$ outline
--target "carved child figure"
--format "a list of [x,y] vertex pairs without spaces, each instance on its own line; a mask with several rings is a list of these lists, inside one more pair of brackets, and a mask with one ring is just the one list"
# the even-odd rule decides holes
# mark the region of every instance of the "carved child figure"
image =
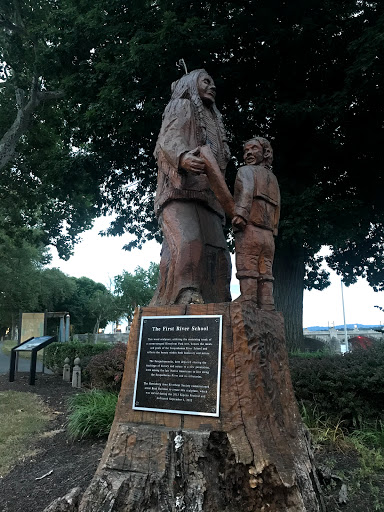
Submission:
[[269,310],[274,310],[272,267],[275,249],[274,237],[277,236],[280,211],[280,193],[277,180],[271,169],[273,154],[269,141],[261,137],[255,137],[244,143],[244,160],[246,165],[239,168],[235,183],[234,197],[235,205],[234,215],[232,222],[235,234],[235,239],[237,278],[239,279],[241,295],[238,300],[254,300],[260,309]]

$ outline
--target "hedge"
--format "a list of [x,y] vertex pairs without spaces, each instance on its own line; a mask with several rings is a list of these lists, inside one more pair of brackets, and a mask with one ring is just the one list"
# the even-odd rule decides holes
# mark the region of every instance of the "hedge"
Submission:
[[83,369],[85,368],[93,356],[109,350],[114,345],[109,343],[97,343],[95,344],[78,342],[77,340],[72,342],[56,342],[49,345],[45,348],[45,365],[55,373],[61,373],[64,365],[64,360],[68,357],[72,367],[75,358],[80,357],[80,364]]
[[294,357],[290,357],[290,364],[293,386],[298,401],[316,408],[317,412],[334,418],[343,420],[346,426],[359,426],[366,421],[384,420],[384,348],[380,346],[366,350],[359,350],[343,355],[326,355],[322,357],[309,359]]

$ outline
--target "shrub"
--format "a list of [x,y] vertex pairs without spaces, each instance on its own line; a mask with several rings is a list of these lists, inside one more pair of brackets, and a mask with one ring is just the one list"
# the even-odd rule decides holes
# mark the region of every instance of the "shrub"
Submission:
[[70,413],[68,419],[67,428],[69,435],[72,439],[82,439],[88,437],[103,437],[108,435],[113,422],[118,396],[116,393],[108,392],[95,389],[77,394],[70,397],[68,409]]
[[110,350],[111,344],[107,343],[100,343],[94,344],[84,343],[73,341],[75,342],[56,342],[49,345],[45,348],[45,365],[55,373],[61,373],[64,364],[64,360],[68,357],[72,366],[75,357],[79,357],[81,361],[80,364],[83,369],[87,366],[92,356]]
[[91,386],[99,389],[119,392],[121,386],[121,382],[124,370],[124,364],[127,346],[122,343],[117,343],[114,347],[107,351],[99,354],[92,357],[87,367],[87,377],[89,380]]
[[297,400],[311,406],[316,406],[318,413],[343,421],[343,424],[349,427],[361,425],[365,421],[384,419],[384,351],[382,347],[365,350],[361,350],[343,355],[330,355],[310,359],[290,357],[291,374]]
[[325,350],[321,350],[304,352],[300,350],[290,352],[290,357],[301,358],[307,359],[314,358],[323,358],[323,357],[328,355],[332,355],[330,351]]

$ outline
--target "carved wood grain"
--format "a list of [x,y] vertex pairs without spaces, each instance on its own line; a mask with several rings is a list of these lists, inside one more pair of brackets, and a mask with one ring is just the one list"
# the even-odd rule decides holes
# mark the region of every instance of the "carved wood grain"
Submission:
[[[79,510],[85,512],[100,510],[147,512],[169,511],[200,512],[234,512],[239,510],[281,512],[314,512],[324,510],[308,443],[300,419],[291,381],[285,344],[283,319],[280,313],[257,310],[252,302],[230,303],[142,308],[136,311],[127,349],[127,356],[121,392],[114,422],[104,454],[93,482],[83,497]],[[184,314],[193,315],[223,315],[221,392],[219,418],[132,410],[132,403],[141,316],[163,316]]]

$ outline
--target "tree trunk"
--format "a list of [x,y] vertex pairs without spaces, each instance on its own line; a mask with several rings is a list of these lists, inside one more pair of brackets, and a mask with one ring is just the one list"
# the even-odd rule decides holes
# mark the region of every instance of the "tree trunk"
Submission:
[[303,247],[292,245],[281,247],[276,251],[273,268],[273,274],[275,278],[274,287],[274,293],[276,309],[282,312],[284,318],[287,347],[289,351],[296,350],[302,346],[303,334],[303,299],[305,268]]
[[7,165],[9,161],[13,159],[15,155],[16,147],[21,137],[28,131],[33,114],[42,101],[55,100],[65,97],[63,91],[42,91],[38,90],[38,79],[34,75],[30,92],[30,96],[27,102],[25,100],[26,92],[18,88],[16,91],[17,114],[12,126],[8,129],[0,140],[0,170]]
[[[302,426],[292,387],[284,338],[282,315],[274,311],[260,311],[250,302],[142,308],[136,311],[128,345],[124,376],[114,422],[105,451],[95,476],[76,511],[83,512],[113,511],[118,512],[259,512],[319,512],[324,510],[308,439]],[[205,315],[221,315],[223,323],[220,410],[219,417],[134,410],[132,406],[141,321],[141,316]],[[51,512],[68,509],[56,507],[47,509]]]
[[93,331],[93,332],[94,335],[98,334],[99,330],[99,327],[101,319],[101,315],[100,314],[97,318]]
[[17,332],[19,327],[18,322],[19,319],[18,316],[13,313],[11,315],[11,332],[10,330],[11,339],[17,341],[20,334],[20,333]]

